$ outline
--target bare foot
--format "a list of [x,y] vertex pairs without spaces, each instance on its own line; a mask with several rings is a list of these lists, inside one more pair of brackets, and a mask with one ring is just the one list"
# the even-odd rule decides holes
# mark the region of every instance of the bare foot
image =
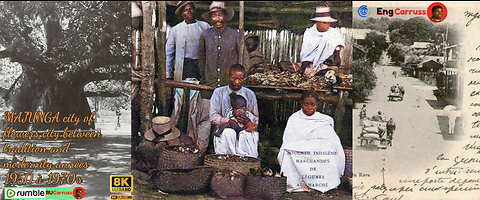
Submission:
[[312,192],[312,190],[303,180],[300,185],[306,192]]

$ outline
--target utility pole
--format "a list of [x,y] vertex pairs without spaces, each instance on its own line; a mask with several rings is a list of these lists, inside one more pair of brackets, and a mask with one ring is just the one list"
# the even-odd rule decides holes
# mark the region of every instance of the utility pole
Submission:
[[442,37],[443,41],[443,55],[444,59],[443,66],[443,70],[445,74],[444,83],[444,91],[442,92],[445,97],[447,97],[448,89],[449,88],[448,83],[448,74],[446,69],[447,57],[447,50],[446,50],[448,38],[448,23],[447,25],[445,37]]

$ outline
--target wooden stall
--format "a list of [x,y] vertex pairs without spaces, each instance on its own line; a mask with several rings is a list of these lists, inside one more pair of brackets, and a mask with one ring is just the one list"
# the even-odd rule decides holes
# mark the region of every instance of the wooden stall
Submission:
[[[173,92],[175,88],[183,88],[185,94],[189,94],[189,90],[215,90],[209,86],[166,80],[165,59],[166,24],[174,25],[179,22],[179,17],[172,14],[176,7],[176,1],[143,2],[143,32],[133,31],[132,38],[134,49],[132,70],[133,78],[133,85],[132,98],[139,97],[131,104],[141,108],[136,110],[141,113],[132,113],[132,123],[139,122],[141,126],[135,129],[132,124],[132,135],[137,135],[144,132],[149,127],[152,116],[163,115],[170,115],[173,108]],[[241,31],[245,30],[244,35],[248,33],[257,33],[263,41],[259,46],[270,63],[275,64],[282,60],[299,61],[299,53],[302,42],[302,32],[313,24],[309,19],[314,10],[315,6],[328,4],[332,8],[332,16],[340,21],[333,26],[351,28],[351,2],[320,2],[260,2],[226,2],[227,7],[233,8],[236,16],[226,25],[230,27],[238,27]],[[273,147],[278,149],[282,142],[282,136],[288,117],[301,108],[300,101],[301,94],[309,88],[262,85],[246,85],[256,93],[258,101],[260,123],[259,127],[260,139],[259,143],[261,147]],[[337,86],[329,88],[310,88],[320,93],[321,101],[317,110],[334,117],[336,130],[345,147],[351,147],[352,129],[352,88],[348,87]],[[342,56],[342,65],[339,70],[343,73],[351,74],[353,42],[351,37],[346,37],[346,47]],[[181,131],[186,129],[190,100],[188,95],[184,95],[178,127]],[[197,20],[200,15],[208,10],[209,2],[195,2]],[[265,152],[259,147],[260,156]],[[347,29],[345,34],[351,34],[351,30]],[[239,11],[245,12],[238,15]],[[141,46],[137,44],[141,40]]]

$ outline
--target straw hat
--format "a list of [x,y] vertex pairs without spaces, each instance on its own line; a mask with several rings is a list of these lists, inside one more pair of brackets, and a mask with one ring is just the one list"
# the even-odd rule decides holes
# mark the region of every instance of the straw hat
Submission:
[[183,7],[184,7],[190,3],[194,4],[193,3],[193,1],[179,1],[177,4],[177,8],[175,12],[175,14],[180,15],[182,14]]
[[211,21],[211,16],[210,18],[211,13],[216,11],[223,10],[225,13],[225,19],[226,21],[230,21],[233,18],[234,14],[234,13],[233,9],[225,7],[225,3],[223,2],[213,1],[209,8],[210,11],[206,12],[202,14],[202,18],[206,21]]
[[[160,116],[158,116],[152,119],[153,126],[152,129],[150,129],[146,131],[144,136],[146,140],[152,141],[154,140],[159,141],[158,142],[171,140],[179,137],[180,136],[180,132],[176,127],[172,127],[171,117]],[[161,138],[159,139],[156,140],[156,138]]]
[[333,22],[337,22],[337,20],[332,18],[331,17],[330,12],[330,8],[328,7],[324,7],[318,6],[320,7],[316,7],[315,13],[312,14],[310,20],[320,22],[328,22],[332,23]]

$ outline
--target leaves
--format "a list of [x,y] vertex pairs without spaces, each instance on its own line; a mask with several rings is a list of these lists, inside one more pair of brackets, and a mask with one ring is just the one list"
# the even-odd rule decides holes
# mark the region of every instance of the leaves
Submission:
[[369,96],[371,91],[375,88],[376,84],[376,76],[373,70],[373,65],[365,61],[355,60],[353,63],[353,81],[352,85],[355,90],[353,90],[353,98],[355,102],[362,102]]
[[427,42],[440,43],[443,41],[442,34],[444,34],[446,29],[446,24],[434,24],[426,18],[422,17],[416,17],[406,20],[400,20],[392,21],[389,26],[388,30],[390,31],[390,39],[395,43],[400,43],[404,45],[409,46],[416,42]]
[[383,51],[387,49],[388,46],[386,42],[386,37],[385,35],[377,34],[377,33],[372,31],[372,32],[367,33],[365,40],[360,41],[357,43],[365,47],[369,47],[367,49],[366,57],[370,64],[372,64],[379,61],[381,57]]
[[389,48],[387,52],[387,56],[389,56],[391,61],[396,65],[400,65],[404,63],[405,59],[405,55],[407,50],[407,47],[403,45],[398,43],[393,43]]
[[[89,82],[97,80],[129,80],[130,64],[131,59],[124,59],[130,56],[130,20],[129,16],[130,8],[129,2],[15,2],[1,1],[0,6],[4,9],[0,10],[0,22],[3,26],[0,30],[0,47],[3,56],[11,59],[2,59],[3,63],[2,68],[11,73],[12,66],[19,66],[22,71],[39,77],[29,76],[33,80],[48,75],[52,82],[59,84],[70,84],[74,82],[85,85]],[[22,89],[16,86],[16,90]],[[13,81],[8,81],[9,85]]]
[[[93,56],[96,52],[103,51],[106,56],[111,55],[129,55],[129,41],[129,21],[124,18],[129,15],[129,6],[128,2],[0,2],[0,6],[3,8],[0,12],[0,22],[5,28],[0,29],[0,46],[8,47],[15,38],[20,38],[23,42],[16,46],[17,52],[24,57],[30,56],[38,59],[42,58],[61,66],[70,64],[78,60],[88,59]],[[21,37],[21,32],[29,27],[34,30],[26,36],[28,38]],[[52,24],[54,26],[46,26]]]

